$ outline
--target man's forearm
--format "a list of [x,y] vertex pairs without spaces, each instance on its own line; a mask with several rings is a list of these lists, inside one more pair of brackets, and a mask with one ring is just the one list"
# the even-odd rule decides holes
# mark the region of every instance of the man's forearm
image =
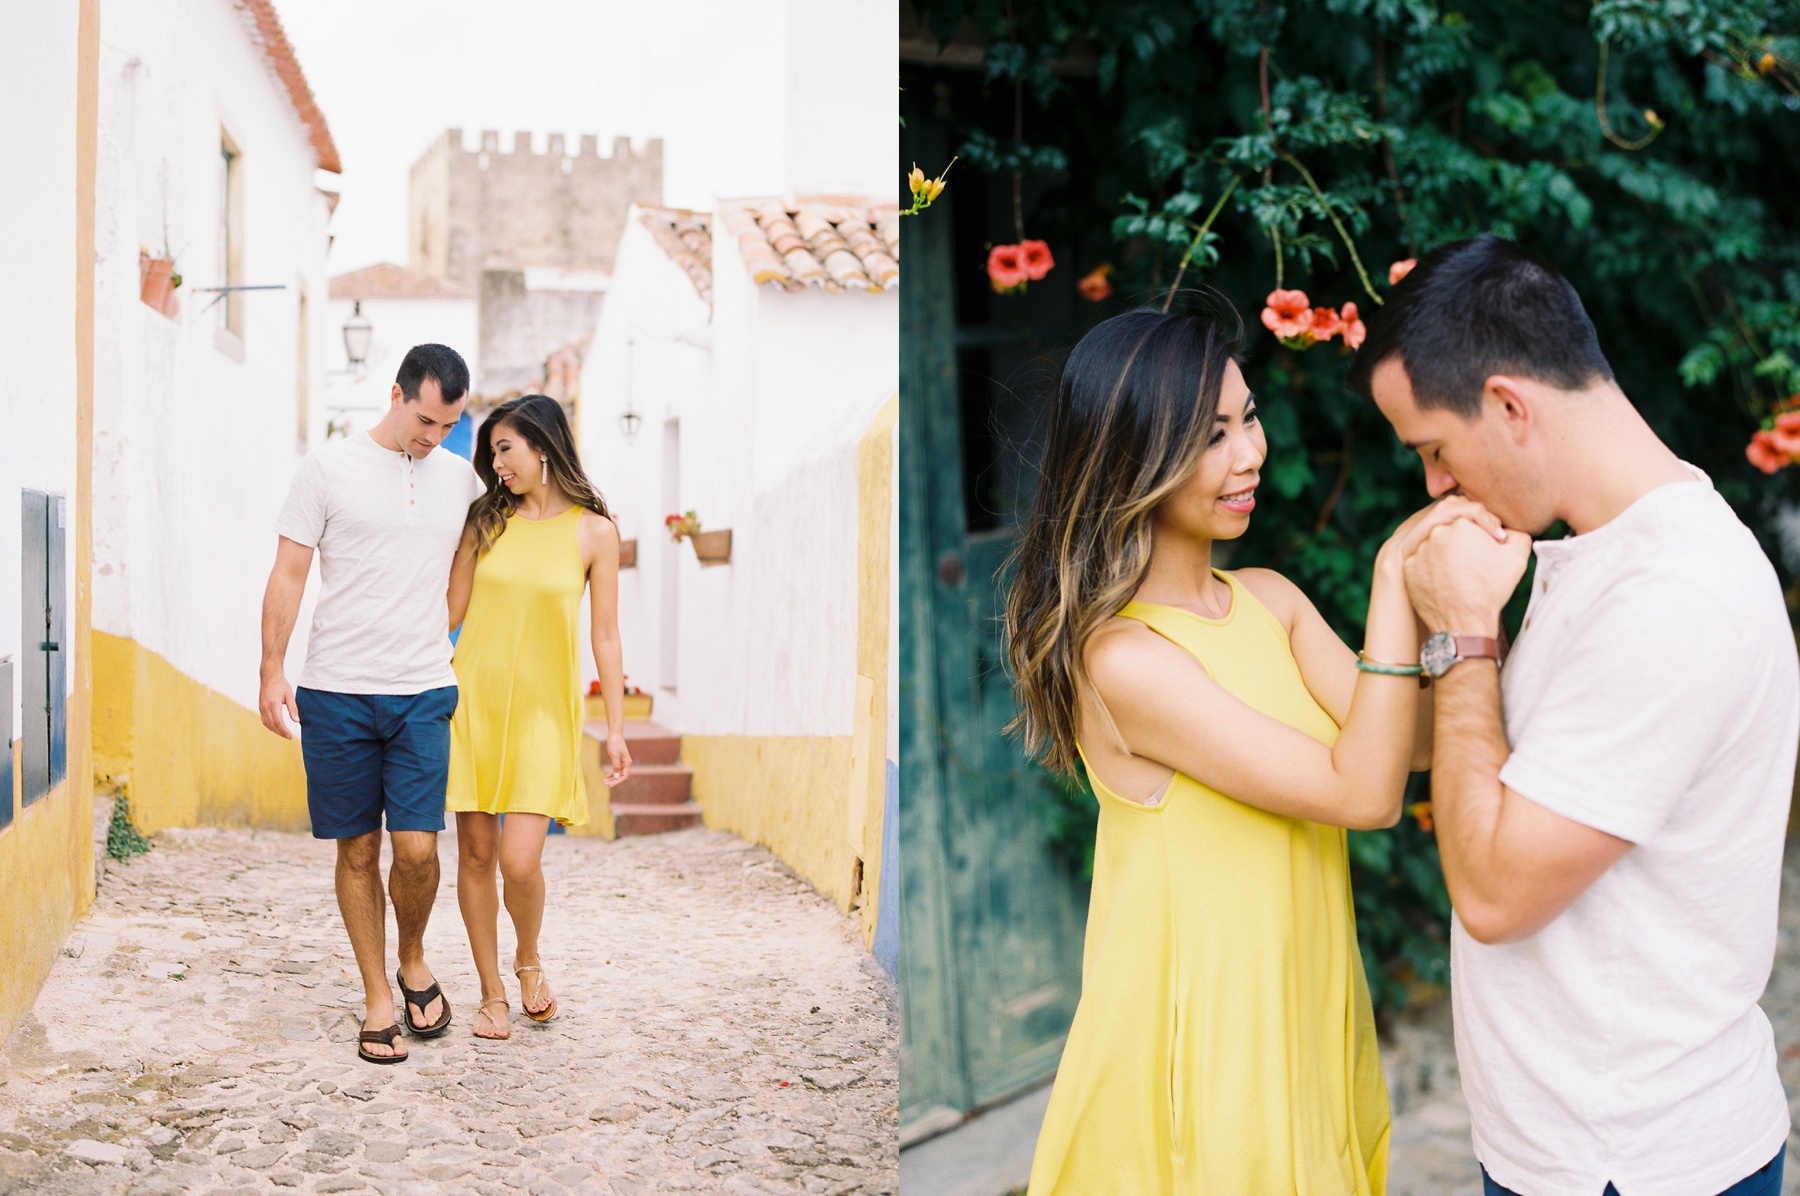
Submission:
[[277,573],[271,575],[265,594],[262,616],[262,646],[261,673],[264,678],[284,671],[286,654],[304,590],[304,580],[297,583]]
[[1435,727],[1431,786],[1433,818],[1443,871],[1452,902],[1466,925],[1485,922],[1505,896],[1507,881],[1500,871],[1496,847],[1505,794],[1498,775],[1509,754],[1501,714],[1497,664],[1479,659],[1459,663],[1434,683]]

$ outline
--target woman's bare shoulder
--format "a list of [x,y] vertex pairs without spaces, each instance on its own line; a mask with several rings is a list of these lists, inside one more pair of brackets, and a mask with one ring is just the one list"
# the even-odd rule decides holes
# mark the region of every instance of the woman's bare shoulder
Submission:
[[584,508],[579,518],[579,534],[598,543],[610,540],[615,543],[620,542],[620,535],[616,524],[612,518]]
[[1193,659],[1188,653],[1140,621],[1115,615],[1094,631],[1085,646],[1084,661],[1089,675],[1103,698],[1141,688],[1147,676]]
[[1303,592],[1293,581],[1273,569],[1254,567],[1234,570],[1231,575],[1286,626],[1291,630],[1300,614],[1312,605]]

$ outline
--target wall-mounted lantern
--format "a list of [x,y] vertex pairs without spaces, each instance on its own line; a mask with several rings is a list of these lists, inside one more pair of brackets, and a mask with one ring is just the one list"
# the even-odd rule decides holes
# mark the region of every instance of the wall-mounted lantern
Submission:
[[369,320],[361,312],[359,299],[354,304],[353,314],[345,321],[342,331],[348,363],[352,369],[359,370],[366,364],[372,336],[372,328]]

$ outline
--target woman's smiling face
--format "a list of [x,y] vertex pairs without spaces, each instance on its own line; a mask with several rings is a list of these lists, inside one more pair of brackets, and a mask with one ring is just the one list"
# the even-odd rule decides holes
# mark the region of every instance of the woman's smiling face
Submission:
[[509,423],[501,422],[490,434],[490,443],[493,453],[493,468],[498,479],[514,496],[523,496],[541,486],[543,463],[540,459],[541,454]]
[[1208,539],[1233,539],[1247,530],[1267,449],[1265,436],[1257,411],[1257,402],[1235,361],[1227,365],[1221,385],[1214,423],[1207,445],[1191,477],[1156,510],[1155,521],[1183,534]]

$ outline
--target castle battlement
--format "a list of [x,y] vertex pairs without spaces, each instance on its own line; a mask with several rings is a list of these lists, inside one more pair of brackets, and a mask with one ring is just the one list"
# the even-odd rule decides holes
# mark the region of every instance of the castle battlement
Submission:
[[510,148],[502,148],[500,131],[481,130],[477,149],[464,149],[464,130],[450,127],[443,135],[442,141],[449,153],[475,159],[483,155],[539,159],[584,158],[602,162],[660,160],[663,142],[661,138],[649,138],[642,149],[634,149],[630,137],[614,137],[609,155],[600,155],[597,135],[581,134],[575,151],[570,151],[565,134],[548,133],[546,148],[541,153],[533,148],[533,133],[526,131],[514,131]]
[[477,149],[464,148],[464,129],[450,128],[432,142],[411,168],[409,262],[413,268],[474,287],[483,271],[549,267],[609,273],[630,203],[661,204],[664,141],[653,137],[635,150],[629,137],[614,137],[610,155],[601,156],[597,135],[581,135],[573,152],[564,133],[548,134],[544,151],[533,150],[531,132],[513,132],[511,148],[504,148],[499,130],[481,130]]

